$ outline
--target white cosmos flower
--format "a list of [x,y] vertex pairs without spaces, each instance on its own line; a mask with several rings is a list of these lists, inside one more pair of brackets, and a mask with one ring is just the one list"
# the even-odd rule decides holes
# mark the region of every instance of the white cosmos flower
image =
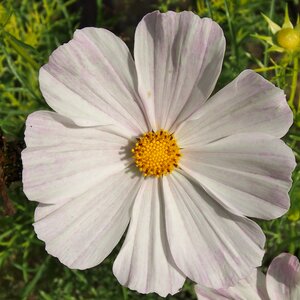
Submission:
[[40,69],[40,87],[48,105],[57,112],[40,111],[32,114],[27,119],[25,137],[27,148],[22,154],[24,169],[23,176],[24,190],[28,198],[40,203],[36,209],[34,227],[38,238],[46,242],[46,250],[71,269],[86,269],[100,264],[118,243],[129,225],[124,243],[114,263],[113,272],[121,284],[143,293],[155,292],[163,296],[176,293],[182,286],[186,277],[205,286],[216,288],[227,287],[234,284],[261,264],[265,237],[258,225],[245,216],[267,219],[273,219],[285,213],[289,206],[288,192],[295,163],[293,153],[280,139],[292,124],[292,115],[282,91],[251,70],[244,71],[232,82],[208,100],[220,73],[225,47],[225,40],[221,28],[209,18],[200,18],[191,12],[173,13],[154,12],[145,16],[137,27],[135,35],[134,60],[124,42],[106,29],[86,28],[76,31],[73,39],[53,52],[48,63]]
[[197,296],[199,300],[300,300],[300,266],[298,258],[288,253],[282,253],[273,260],[268,269],[266,277],[261,271],[256,269],[249,277],[243,279],[234,286],[226,289],[220,289],[216,290],[203,287],[197,285],[195,288]]

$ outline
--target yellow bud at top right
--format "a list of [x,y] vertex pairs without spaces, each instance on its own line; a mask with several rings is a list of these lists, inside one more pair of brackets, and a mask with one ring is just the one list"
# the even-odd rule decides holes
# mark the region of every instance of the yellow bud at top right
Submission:
[[300,32],[294,29],[290,28],[286,28],[279,30],[277,33],[277,41],[278,45],[287,50],[296,50],[300,45]]

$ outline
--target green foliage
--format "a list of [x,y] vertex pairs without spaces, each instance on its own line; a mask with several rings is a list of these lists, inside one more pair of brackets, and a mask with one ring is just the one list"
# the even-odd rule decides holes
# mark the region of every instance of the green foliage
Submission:
[[51,0],[35,1],[31,0],[19,1],[8,0],[0,4],[0,74],[1,78],[0,89],[0,126],[7,135],[17,136],[22,134],[22,128],[27,115],[33,111],[46,107],[38,87],[38,72],[40,65],[46,62],[51,52],[60,44],[70,39],[79,15],[72,16],[67,13],[67,9],[75,0],[68,1],[63,4],[61,0],[49,1]]
[[[74,0],[9,0],[0,3],[0,127],[9,139],[23,140],[24,123],[28,114],[38,109],[48,109],[41,95],[38,85],[38,71],[40,66],[47,62],[49,56],[56,47],[70,39],[80,19],[80,12],[71,8]],[[56,300],[99,299],[104,300],[117,299],[162,299],[156,295],[140,295],[120,286],[110,270],[117,250],[101,265],[86,271],[76,271],[68,269],[46,253],[43,243],[37,239],[32,226],[35,204],[27,200],[22,191],[21,183],[16,182],[9,187],[9,196],[16,208],[17,214],[0,218],[0,299],[29,299]],[[171,9],[179,11],[186,9],[192,10],[201,16],[209,16],[218,22],[224,30],[227,42],[227,48],[223,69],[217,90],[230,81],[246,68],[251,68],[263,74],[266,78],[285,90],[289,104],[294,111],[295,121],[285,139],[294,152],[298,162],[300,158],[299,144],[300,140],[300,98],[298,78],[299,68],[299,53],[272,53],[268,51],[270,47],[265,41],[260,41],[252,36],[267,36],[271,34],[261,13],[282,24],[284,16],[284,2],[271,0],[198,0],[194,1],[158,0],[144,6],[145,12],[158,7],[162,12]],[[300,217],[300,167],[297,167],[293,175],[293,184],[290,192],[291,200],[291,208],[285,216],[273,221],[259,221],[267,237],[266,254],[264,262],[264,270],[278,253],[285,251],[299,255],[300,249],[299,221]],[[120,1],[119,11],[114,14],[106,15],[102,0],[97,0],[97,24],[114,30],[120,20],[126,24],[130,16],[122,15],[122,5],[127,7],[134,6],[134,0]],[[186,282],[182,292],[167,299],[195,299],[192,282]],[[123,39],[132,41],[133,33],[122,35]]]

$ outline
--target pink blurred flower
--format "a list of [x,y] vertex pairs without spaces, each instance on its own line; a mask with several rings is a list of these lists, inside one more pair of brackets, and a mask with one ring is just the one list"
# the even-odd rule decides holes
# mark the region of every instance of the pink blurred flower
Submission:
[[[45,241],[47,251],[68,267],[76,269],[86,269],[100,264],[118,243],[129,225],[125,241],[114,263],[113,271],[120,283],[142,293],[156,292],[162,296],[175,293],[182,287],[186,276],[200,284],[214,288],[228,287],[248,275],[252,269],[260,265],[264,251],[265,237],[258,225],[245,216],[267,219],[273,219],[285,213],[289,206],[288,192],[291,182],[291,172],[295,165],[293,153],[280,139],[292,124],[293,118],[282,91],[251,70],[244,71],[232,82],[209,99],[220,73],[225,49],[225,40],[221,28],[209,18],[200,18],[191,12],[173,13],[154,12],[145,16],[139,24],[135,32],[134,60],[123,41],[105,29],[87,28],[76,31],[73,39],[53,52],[48,63],[41,68],[39,77],[41,90],[48,104],[55,112],[43,111],[35,112],[28,117],[25,135],[27,148],[22,154],[24,168],[23,175],[24,191],[29,199],[40,202],[35,213],[34,227],[39,239]],[[144,135],[154,136],[154,144]],[[158,134],[162,128],[167,134]]]
[[266,277],[261,271],[256,269],[248,278],[242,280],[235,286],[225,289],[211,289],[197,285],[195,289],[199,300],[223,300],[227,299],[236,300],[300,300],[300,266],[298,258],[288,253],[282,253],[273,260],[268,269]]

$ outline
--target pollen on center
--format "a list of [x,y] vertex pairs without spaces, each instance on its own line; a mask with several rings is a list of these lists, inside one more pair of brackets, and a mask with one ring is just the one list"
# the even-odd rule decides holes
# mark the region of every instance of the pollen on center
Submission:
[[159,130],[155,132],[150,132],[144,133],[141,137],[137,139],[137,142],[135,146],[131,151],[132,151],[136,166],[137,166],[144,176],[154,176],[159,177],[171,173],[174,169],[178,167],[178,163],[181,156],[180,149],[177,144],[176,140],[173,135],[167,131],[163,130]]

